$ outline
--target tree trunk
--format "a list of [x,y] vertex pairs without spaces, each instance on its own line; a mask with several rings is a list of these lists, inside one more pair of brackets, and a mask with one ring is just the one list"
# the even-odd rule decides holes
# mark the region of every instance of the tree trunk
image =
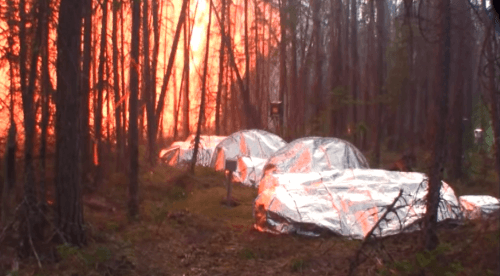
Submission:
[[[280,34],[281,36],[279,44],[279,70],[280,74],[279,81],[279,101],[281,101],[282,109],[284,110],[287,108],[284,106],[289,104],[285,102],[285,94],[287,90],[287,79],[286,56],[286,44],[287,46],[286,30],[288,23],[288,16],[287,11],[288,7],[287,4],[287,0],[281,0],[279,14],[280,12]],[[284,135],[283,131],[284,115],[284,111],[279,115],[278,130],[278,135],[282,136]]]
[[23,219],[21,227],[21,236],[23,240],[20,250],[20,254],[30,254],[31,250],[29,242],[39,226],[40,228],[41,217],[37,208],[38,202],[36,194],[36,184],[34,162],[34,145],[36,134],[36,123],[34,103],[34,88],[35,88],[41,42],[41,22],[33,22],[32,25],[35,28],[34,39],[32,46],[29,64],[29,74],[26,86],[26,81],[27,65],[26,61],[27,53],[27,44],[30,39],[27,35],[26,28],[27,19],[25,11],[26,5],[25,0],[19,2],[19,20],[20,65],[20,69],[22,93],[22,102],[24,122],[24,192]]
[[[314,42],[314,78],[312,87],[313,95],[315,100],[314,105],[315,110],[314,117],[318,122],[322,122],[321,114],[324,107],[322,99],[323,98],[322,85],[323,80],[322,65],[323,63],[321,49],[322,45],[321,40],[321,20],[320,16],[321,2],[320,0],[312,0],[312,19],[313,21],[312,38]],[[320,130],[320,124],[316,123],[315,128],[316,132]]]
[[[148,112],[148,124],[155,125],[154,110],[155,105],[156,107],[156,88],[157,84],[156,77],[157,73],[159,52],[160,36],[159,21],[158,16],[159,10],[158,5],[158,1],[152,1],[153,35],[154,41],[151,66],[150,71],[150,96],[149,101],[151,102],[152,110],[154,112]],[[149,134],[151,138],[150,139],[150,152],[154,153],[151,157],[151,164],[156,164],[157,149],[157,145],[158,133],[162,136],[162,131],[158,128],[152,128]],[[162,118],[163,113],[161,113],[159,122],[159,126],[162,126]]]
[[118,48],[118,40],[117,36],[118,28],[118,9],[123,8],[119,5],[114,3],[112,5],[112,42],[113,50],[112,54],[113,70],[113,78],[114,100],[114,104],[115,108],[114,113],[115,119],[116,141],[116,156],[117,160],[116,165],[116,172],[120,171],[123,166],[124,153],[123,148],[124,140],[123,142],[122,122],[121,118],[122,106],[123,106],[120,102],[121,97],[120,93],[119,68],[118,57],[119,53]]
[[197,130],[195,138],[195,143],[194,147],[192,160],[190,169],[191,173],[194,173],[195,165],[196,164],[199,147],[200,139],[201,128],[202,118],[204,117],[205,107],[206,82],[208,67],[209,50],[210,38],[211,17],[212,11],[212,5],[210,5],[209,12],[209,19],[207,29],[206,42],[205,55],[204,64],[204,68],[202,80],[201,95],[201,101],[198,119]]
[[129,192],[128,215],[131,220],[136,219],[139,214],[138,185],[138,172],[139,168],[138,157],[138,141],[139,137],[138,128],[138,111],[139,67],[139,40],[138,40],[140,29],[140,17],[141,9],[139,1],[132,1],[132,23],[130,65],[130,77],[129,118],[129,135],[128,139],[130,159],[129,182]]
[[374,166],[379,168],[380,162],[380,150],[382,135],[382,114],[383,116],[381,98],[384,94],[383,90],[384,84],[384,76],[385,44],[385,22],[384,24],[385,16],[385,4],[383,0],[377,0],[377,41],[378,39],[377,48],[377,72],[378,74],[376,84],[376,88],[378,96],[375,102],[376,107],[375,110],[375,122],[373,131],[374,143]]
[[289,89],[290,101],[288,110],[292,111],[290,115],[292,115],[288,122],[289,138],[293,139],[300,136],[300,130],[303,126],[304,112],[304,104],[302,101],[304,91],[299,89],[297,78],[298,69],[297,66],[297,32],[296,32],[298,21],[299,4],[297,0],[290,0],[290,15],[288,27],[289,27],[289,35],[291,46],[290,52],[291,60],[289,78]]
[[[188,15],[184,20],[184,67],[183,71],[184,85],[184,92],[183,109],[182,107],[183,115],[183,137],[184,139],[188,137],[190,132],[189,119],[189,109],[190,105],[189,92],[189,79],[190,72],[189,68],[190,64],[190,38],[189,25],[190,27],[189,21],[189,11],[186,11]],[[189,10],[189,4],[187,7]]]
[[149,0],[145,0],[143,6],[142,27],[143,43],[142,48],[143,52],[142,81],[143,98],[145,102],[146,110],[147,130],[148,152],[148,158],[150,165],[154,165],[156,156],[155,152],[156,136],[157,129],[155,129],[155,121],[154,117],[155,111],[155,98],[153,95],[152,90],[156,88],[151,86],[151,79],[150,48],[149,16]]
[[95,119],[94,123],[95,131],[95,141],[97,144],[97,163],[95,168],[94,189],[100,186],[102,175],[103,151],[102,133],[103,103],[104,77],[104,68],[106,61],[107,37],[107,0],[103,0],[102,7],[102,13],[100,45],[100,49],[98,71],[97,98],[97,107],[95,110]]
[[[124,100],[123,98],[122,104],[123,106],[121,114],[122,116],[122,127],[123,127],[122,131],[123,137],[122,150],[125,157],[126,153],[126,144],[127,127],[126,129],[127,121],[127,102],[125,99],[125,94],[126,96],[125,89],[125,54],[123,50],[120,56],[121,72],[121,87],[124,89],[123,94]],[[123,6],[120,10],[120,15],[121,23],[120,25],[121,49],[124,49],[125,42],[124,27],[124,10]]]
[[[246,75],[245,82],[245,86],[248,93],[251,94],[250,91],[250,60],[248,36],[249,36],[248,31],[248,0],[244,0],[244,38],[245,58],[245,77]],[[247,114],[248,117],[251,114]]]
[[224,46],[224,42],[226,33],[225,32],[225,13],[226,7],[225,0],[221,0],[221,13],[220,28],[221,38],[219,54],[219,70],[218,83],[216,101],[215,121],[216,135],[220,135],[220,114],[222,90],[223,85],[224,65],[224,53],[225,55]]
[[48,0],[40,0],[40,22],[42,30],[41,45],[41,87],[41,102],[42,106],[41,119],[40,156],[41,161],[40,196],[40,202],[44,208],[46,205],[46,163],[47,141],[47,134],[50,112],[50,95],[53,90],[50,78],[49,69],[49,29],[50,9]]
[[351,90],[352,96],[354,103],[352,107],[352,111],[353,135],[353,139],[354,143],[359,143],[358,138],[357,128],[358,120],[358,107],[357,103],[359,95],[358,86],[358,74],[359,76],[358,67],[358,59],[357,34],[357,30],[358,26],[357,21],[357,0],[352,0],[351,9],[351,21],[352,19],[351,28],[351,57],[352,61],[351,76]]
[[57,86],[56,111],[56,225],[63,236],[64,242],[79,246],[86,244],[81,189],[81,139],[81,129],[79,125],[81,118],[80,105],[79,66],[80,55],[81,19],[81,1],[75,0],[61,0],[59,11],[59,20],[57,38]]
[[439,242],[436,233],[437,215],[440,198],[440,191],[446,157],[446,140],[445,136],[446,124],[446,120],[448,113],[448,98],[450,59],[450,0],[443,0],[438,2],[437,11],[437,23],[436,29],[440,39],[436,46],[436,68],[434,88],[435,100],[438,112],[435,117],[435,135],[434,139],[432,161],[429,173],[429,179],[425,223],[425,245],[426,249],[431,250],[435,249]]

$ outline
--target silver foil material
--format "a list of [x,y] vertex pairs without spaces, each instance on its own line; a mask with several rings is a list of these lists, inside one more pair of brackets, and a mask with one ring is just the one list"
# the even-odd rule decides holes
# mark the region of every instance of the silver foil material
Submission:
[[293,141],[270,156],[264,168],[263,176],[273,173],[296,173],[319,172],[336,169],[340,169],[363,168],[368,169],[369,165],[362,153],[353,145],[346,141],[336,138],[310,137],[305,137]]
[[[171,146],[166,149],[161,150],[159,155],[161,160],[167,164],[171,166],[176,166],[178,167],[183,166],[191,162],[193,156],[195,135],[191,135],[184,141],[180,141],[174,142]],[[215,148],[219,143],[227,137],[225,136],[218,136],[200,135],[200,141],[198,154],[197,158],[196,165],[208,167],[210,165],[210,161]]]
[[[326,232],[355,239],[363,239],[386,211],[388,207],[403,189],[403,195],[397,202],[395,206],[396,213],[390,212],[374,233],[377,236],[386,236],[408,231],[419,229],[417,222],[425,213],[426,208],[424,199],[427,193],[427,179],[425,175],[420,173],[396,172],[371,169],[342,169],[317,172],[266,174],[260,182],[259,193],[254,202],[254,217],[256,221],[254,227],[261,231],[275,233],[294,233],[310,236],[317,236]],[[451,187],[443,182],[438,217],[439,222],[446,219],[458,219],[462,217],[459,203]]]
[[459,202],[465,217],[469,219],[487,218],[489,217],[500,209],[500,203],[499,199],[491,196],[483,195],[465,195],[459,197]]
[[224,170],[225,162],[226,159],[233,159],[237,160],[237,169],[233,174],[233,181],[242,183],[245,185],[255,187],[262,176],[262,170],[267,159],[275,152],[286,145],[285,141],[277,135],[261,130],[252,129],[239,131],[232,134],[218,144],[214,151],[210,165],[217,170]]

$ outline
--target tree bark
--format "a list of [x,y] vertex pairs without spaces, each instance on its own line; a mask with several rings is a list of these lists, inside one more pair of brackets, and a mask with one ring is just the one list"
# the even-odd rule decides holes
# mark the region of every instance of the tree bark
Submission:
[[132,0],[132,23],[131,42],[130,65],[129,69],[130,81],[129,85],[130,89],[129,104],[129,134],[128,141],[130,158],[129,179],[129,192],[128,213],[129,219],[133,220],[137,218],[139,214],[138,185],[138,169],[139,171],[138,148],[139,131],[138,128],[138,105],[139,73],[139,45],[140,19],[141,10],[140,1]]
[[353,135],[353,140],[355,144],[359,143],[358,138],[357,128],[358,120],[358,105],[357,103],[359,95],[358,86],[358,74],[359,76],[358,67],[358,63],[359,57],[358,57],[357,34],[358,25],[357,22],[357,11],[358,13],[357,4],[357,0],[351,0],[351,21],[352,19],[351,28],[351,58],[352,62],[351,75],[351,84],[350,82],[352,97],[354,103],[352,107],[352,113]]
[[57,33],[57,87],[56,110],[56,224],[59,230],[63,235],[64,242],[79,246],[86,244],[81,189],[81,154],[80,149],[81,145],[80,110],[80,104],[79,67],[81,27],[81,1],[75,0],[61,0],[59,11],[59,21]]
[[436,76],[434,86],[434,91],[437,109],[438,112],[435,117],[435,135],[433,143],[433,151],[431,167],[429,173],[428,195],[427,196],[425,224],[425,245],[426,249],[431,250],[435,249],[439,243],[436,232],[437,217],[440,198],[440,191],[446,157],[446,141],[445,136],[446,124],[446,120],[448,113],[448,98],[450,59],[450,0],[442,0],[438,2],[437,11],[437,23],[436,29],[440,38],[436,46]]
[[377,3],[377,42],[377,72],[378,74],[376,84],[377,95],[375,113],[376,121],[374,125],[373,133],[374,141],[374,166],[379,168],[380,162],[380,150],[382,135],[382,114],[383,116],[381,98],[384,93],[383,86],[384,88],[384,75],[385,45],[385,22],[384,24],[385,16],[385,4],[383,0],[377,0],[376,5]]

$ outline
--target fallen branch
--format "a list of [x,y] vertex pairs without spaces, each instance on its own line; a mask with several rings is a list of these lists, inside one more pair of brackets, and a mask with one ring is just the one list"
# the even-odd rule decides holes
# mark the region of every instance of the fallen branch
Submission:
[[29,240],[31,247],[32,250],[34,254],[38,264],[38,266],[41,270],[42,267],[42,265],[41,263],[38,255],[32,240],[31,231],[30,220],[31,219],[27,218],[28,228],[28,234]]
[[390,205],[388,206],[386,211],[368,233],[363,241],[363,242],[360,247],[357,251],[355,257],[353,261],[351,261],[350,266],[349,274],[347,275],[354,275],[355,270],[362,262],[359,261],[361,253],[363,253],[363,250],[367,244],[371,241],[371,239],[374,235],[374,231],[379,228],[379,226],[382,221],[386,221],[386,217],[389,213],[393,212],[395,204],[397,203],[402,196],[403,192],[402,188],[398,195]]

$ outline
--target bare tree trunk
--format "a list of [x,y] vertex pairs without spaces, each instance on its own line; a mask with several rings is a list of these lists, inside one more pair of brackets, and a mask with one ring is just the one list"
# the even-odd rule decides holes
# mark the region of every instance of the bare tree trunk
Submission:
[[[244,0],[244,38],[245,58],[245,77],[246,75],[245,82],[245,86],[248,93],[250,94],[250,59],[249,48],[248,35],[249,37],[248,30],[248,0]],[[250,116],[252,114],[246,114],[246,116]]]
[[129,219],[136,219],[139,214],[138,185],[138,172],[139,168],[138,157],[138,141],[139,137],[138,122],[138,111],[139,67],[139,45],[140,19],[141,9],[139,1],[132,1],[132,24],[131,43],[130,66],[130,77],[129,116],[129,135],[128,139],[130,159],[129,182],[129,194],[128,213]]
[[380,150],[382,135],[382,107],[381,98],[383,94],[384,80],[384,76],[385,44],[385,22],[384,24],[385,16],[385,5],[383,0],[377,0],[377,35],[378,39],[377,48],[377,56],[378,54],[377,63],[377,67],[378,75],[376,84],[376,88],[378,96],[376,102],[375,114],[376,120],[373,131],[374,143],[374,166],[377,167],[380,165]]
[[[284,106],[289,104],[285,102],[285,94],[287,90],[287,79],[286,56],[286,46],[287,44],[286,31],[288,23],[288,16],[287,11],[288,7],[287,0],[280,0],[280,11],[279,9],[280,17],[280,34],[281,36],[279,44],[279,52],[280,50],[279,59],[279,70],[280,74],[279,83],[279,100],[283,106],[283,110],[285,110]],[[279,116],[279,122],[278,131],[279,135],[284,136],[283,130],[284,116],[283,111]]]
[[[126,141],[127,127],[126,129],[127,122],[127,118],[126,114],[127,108],[127,102],[125,99],[125,94],[126,96],[125,89],[125,54],[123,50],[120,56],[121,72],[121,86],[124,90],[123,92],[124,98],[122,104],[123,107],[121,112],[122,116],[122,124],[123,128],[122,131],[123,137],[122,150],[125,156],[126,154]],[[120,25],[121,49],[124,49],[125,42],[124,29],[124,8],[122,7],[120,11],[120,15],[121,23]]]
[[291,60],[289,78],[290,85],[289,90],[290,99],[289,108],[292,112],[291,117],[288,121],[288,126],[289,138],[294,138],[300,136],[300,130],[303,126],[304,114],[304,104],[302,101],[304,91],[300,89],[297,80],[298,76],[297,59],[297,35],[296,31],[298,23],[298,14],[300,5],[297,0],[290,0],[290,15],[288,27],[289,27],[289,36],[291,44],[290,54],[291,56]]
[[221,15],[220,26],[221,40],[219,54],[219,72],[217,92],[216,101],[215,121],[216,135],[220,135],[220,114],[222,91],[223,86],[224,64],[224,56],[225,52],[224,47],[224,42],[226,33],[225,32],[225,17],[226,5],[225,0],[221,0]]
[[[189,109],[190,105],[189,92],[189,79],[190,72],[189,68],[190,64],[190,38],[189,25],[190,27],[189,20],[189,10],[187,10],[188,16],[184,20],[184,66],[183,77],[185,81],[184,84],[184,89],[183,114],[183,138],[187,138],[190,132],[189,119]],[[189,8],[189,4],[187,7]]]
[[[323,96],[322,87],[323,78],[322,67],[323,62],[322,58],[321,47],[321,20],[320,16],[321,2],[320,0],[312,0],[312,18],[313,22],[312,37],[314,45],[314,78],[312,87],[313,95],[312,95],[315,99],[314,106],[315,110],[314,117],[320,120],[321,113],[324,107],[322,100]],[[315,124],[316,132],[321,125]]]
[[357,34],[357,30],[358,26],[357,21],[357,0],[351,0],[351,21],[352,19],[351,28],[351,58],[352,62],[351,75],[351,91],[354,103],[352,107],[352,121],[354,129],[353,130],[353,139],[354,143],[358,143],[357,127],[358,121],[358,107],[356,103],[358,100],[358,64],[358,59]]
[[449,82],[450,60],[450,0],[443,0],[438,2],[437,11],[437,23],[436,29],[440,39],[436,46],[436,75],[434,87],[436,103],[438,112],[435,117],[436,122],[435,126],[436,132],[434,139],[432,162],[429,174],[429,179],[425,223],[425,243],[426,249],[431,250],[435,249],[439,242],[436,233],[436,228],[441,185],[446,157],[446,141],[445,136],[446,124],[446,120],[448,113],[448,96]]
[[80,83],[81,89],[80,97],[81,107],[82,144],[81,152],[82,160],[82,175],[83,185],[86,186],[92,167],[92,149],[90,137],[89,114],[89,106],[91,65],[90,65],[92,60],[91,56],[92,40],[92,0],[85,0],[83,9],[84,21],[83,53],[82,68]]
[[185,80],[184,79],[185,75],[183,70],[183,72],[181,80],[181,82],[177,99],[174,98],[174,124],[173,137],[174,141],[177,140],[178,136],[178,126],[180,106],[182,99],[182,94]]
[[80,105],[79,66],[80,49],[81,25],[81,1],[73,0],[61,0],[59,11],[59,17],[57,45],[58,49],[57,60],[57,83],[56,118],[56,225],[63,235],[64,242],[79,246],[86,244],[82,201],[81,182],[81,142],[79,138],[81,133],[80,122]]
[[[261,60],[262,60],[259,47],[260,42],[259,38],[261,37],[259,34],[258,22],[262,20],[261,16],[259,13],[258,0],[253,0],[254,8],[254,48],[255,64],[254,73],[255,71],[254,89],[256,113],[257,115],[262,114],[262,110],[263,104],[262,98],[261,75]],[[263,120],[262,116],[257,116],[255,120],[259,120],[259,126]]]
[[202,118],[203,120],[205,109],[205,102],[206,86],[206,82],[208,67],[210,37],[211,18],[212,12],[212,5],[210,5],[209,12],[209,19],[207,28],[206,43],[205,54],[203,75],[201,91],[201,101],[198,119],[197,130],[195,138],[195,142],[191,164],[190,171],[192,173],[194,173],[195,166],[197,158],[199,148],[201,128]]
[[32,236],[40,225],[40,215],[37,208],[36,184],[34,162],[34,145],[36,134],[36,123],[34,103],[34,91],[36,80],[41,42],[41,22],[33,22],[32,25],[35,29],[34,38],[30,55],[29,68],[29,74],[26,85],[27,64],[26,61],[28,51],[27,44],[30,39],[27,35],[26,28],[27,18],[25,10],[26,4],[24,0],[19,1],[19,40],[20,48],[19,53],[22,94],[22,103],[24,122],[24,185],[23,218],[20,231],[23,241],[20,249],[21,254],[30,254],[31,250],[29,243]]
[[107,0],[103,0],[102,7],[101,5],[102,10],[101,33],[100,48],[98,73],[97,94],[97,104],[96,104],[94,125],[95,129],[95,140],[97,144],[97,163],[95,168],[94,189],[100,186],[102,175],[103,151],[102,133],[103,101],[104,79],[104,68],[106,61],[107,37]]
[[[148,124],[155,125],[154,110],[155,105],[156,107],[156,90],[157,82],[156,78],[158,67],[159,48],[160,40],[160,34],[158,14],[159,12],[158,1],[152,1],[153,34],[154,41],[151,66],[150,71],[150,96],[149,101],[151,102],[152,110],[154,112],[148,112]],[[154,153],[151,157],[151,164],[155,164],[157,159],[156,160],[157,152],[157,146],[158,132],[162,136],[163,130],[162,126],[163,118],[163,113],[161,113],[158,124],[162,129],[156,128],[152,128],[149,134],[151,138],[150,139],[150,152]]]
[[[368,81],[367,91],[365,97],[365,123],[368,125],[374,125],[375,121],[373,117],[373,104],[368,104],[368,102],[373,101],[374,97],[375,86],[374,84],[377,77],[376,66],[377,61],[376,59],[377,55],[371,55],[372,49],[376,49],[375,36],[375,19],[374,14],[375,12],[374,1],[370,1],[369,6],[369,16],[370,20],[368,28],[368,37],[366,69],[366,77]],[[365,133],[362,148],[366,150],[370,146],[374,145],[368,145],[368,128]],[[372,139],[372,136],[369,138]]]
[[117,36],[118,28],[118,9],[123,8],[113,2],[112,9],[112,41],[113,51],[112,55],[113,69],[113,77],[114,99],[114,104],[115,108],[114,113],[115,118],[116,140],[116,152],[117,150],[116,159],[117,157],[116,166],[116,171],[120,171],[123,165],[122,161],[124,158],[123,144],[122,119],[121,121],[122,104],[120,104],[120,100],[122,96],[120,94],[120,87],[119,74],[118,72],[119,68],[118,57],[119,53],[118,48],[118,40]]
[[147,131],[148,151],[148,158],[150,165],[154,165],[156,156],[155,152],[156,136],[157,129],[155,129],[155,121],[154,117],[155,111],[154,109],[156,105],[152,90],[156,88],[151,86],[151,77],[150,50],[149,13],[149,0],[143,1],[142,32],[143,37],[142,42],[143,58],[142,89],[143,93],[142,93],[146,108]]
[[40,157],[41,161],[40,196],[40,202],[44,208],[46,204],[46,163],[47,141],[47,134],[50,111],[50,95],[53,89],[50,79],[49,68],[49,29],[50,9],[48,0],[40,0],[40,22],[42,30],[41,45],[41,75],[41,101],[42,107],[41,118]]

